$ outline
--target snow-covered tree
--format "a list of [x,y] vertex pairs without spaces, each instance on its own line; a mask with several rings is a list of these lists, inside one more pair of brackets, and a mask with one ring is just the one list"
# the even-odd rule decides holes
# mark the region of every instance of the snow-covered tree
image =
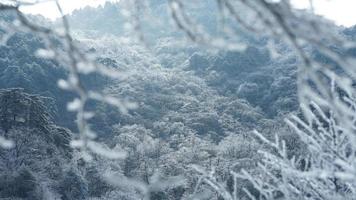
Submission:
[[[313,13],[313,6],[308,10],[296,10],[289,0],[274,1],[264,0],[226,0],[192,1],[178,0],[162,1],[136,0],[120,1],[121,11],[116,17],[125,17],[128,22],[124,27],[134,32],[125,32],[123,41],[133,45],[130,52],[120,47],[108,48],[117,45],[109,36],[103,43],[108,46],[85,48],[73,36],[68,16],[64,15],[59,1],[54,1],[62,17],[57,22],[62,28],[52,28],[49,24],[40,25],[39,19],[21,13],[21,7],[42,2],[21,0],[0,2],[0,10],[5,13],[0,24],[1,36],[7,46],[0,51],[12,53],[11,48],[17,48],[18,62],[12,63],[2,57],[0,63],[7,65],[1,80],[11,85],[31,85],[29,69],[38,70],[39,64],[27,65],[27,50],[20,50],[24,41],[16,38],[34,34],[40,37],[41,43],[34,39],[30,50],[42,59],[50,59],[67,69],[68,73],[57,82],[59,87],[73,93],[76,97],[68,103],[67,109],[76,115],[77,134],[71,142],[68,132],[49,123],[49,114],[42,112],[44,105],[32,103],[39,100],[32,96],[22,95],[20,100],[15,96],[1,96],[0,119],[1,130],[0,141],[2,161],[1,169],[14,169],[13,179],[20,180],[18,197],[42,198],[36,195],[39,190],[52,191],[45,183],[50,178],[34,171],[42,167],[50,172],[51,179],[62,176],[58,195],[65,199],[86,199],[91,190],[84,177],[91,174],[75,169],[73,163],[57,172],[49,162],[69,162],[71,154],[67,154],[69,144],[80,151],[79,155],[86,161],[100,160],[95,155],[121,160],[108,162],[118,164],[113,176],[106,177],[111,184],[121,189],[110,189],[103,195],[109,198],[130,198],[127,194],[140,198],[169,198],[172,193],[184,198],[204,197],[209,188],[214,198],[237,199],[242,190],[251,199],[304,199],[352,199],[355,195],[355,119],[354,82],[356,74],[354,55],[355,44],[341,33],[340,28]],[[255,134],[263,141],[262,160],[256,169],[254,166],[259,157],[252,154],[258,145],[247,135],[234,136],[259,123],[261,132],[272,123],[264,118],[260,111],[270,112],[273,117],[283,112],[273,112],[273,107],[293,106],[297,98],[287,92],[283,94],[289,98],[278,98],[275,92],[296,79],[296,84],[291,84],[291,90],[297,90],[301,113],[286,120],[290,128],[277,131],[292,131],[300,136],[298,141],[288,138],[286,143],[278,134],[272,142],[269,134]],[[297,55],[273,64],[284,66],[284,61],[298,63],[298,68],[284,78],[276,79],[263,72],[250,75],[244,82],[228,81],[214,92],[209,86],[242,71],[241,78],[250,70],[260,70],[282,51],[293,52]],[[225,51],[213,58],[196,55],[187,56],[182,52],[172,51],[166,46],[171,38],[183,39],[185,35],[194,44]],[[109,130],[117,131],[117,137],[108,145],[99,143],[90,123],[104,116]],[[87,87],[83,77],[94,73],[119,80],[108,88]],[[116,118],[104,113],[109,109],[104,105],[99,116],[87,109],[93,101],[116,107],[119,112],[110,111]],[[146,52],[153,44],[150,40],[163,35],[168,37],[155,43],[155,53],[163,52],[159,57],[164,59],[164,65],[160,65],[154,55]],[[249,46],[246,38],[253,38],[253,44],[263,43],[265,47],[260,49]],[[294,157],[286,147],[303,147]],[[111,55],[104,58],[91,57],[90,51]],[[178,174],[184,174],[189,177],[186,189],[181,187],[184,182]],[[181,66],[177,69],[162,68],[179,62]],[[102,10],[106,14],[111,7],[108,3]],[[0,192],[8,193],[10,187],[5,186]],[[175,186],[184,191],[170,192]],[[118,61],[119,53],[128,58]],[[122,22],[121,18],[104,21]],[[179,58],[188,58],[187,62],[180,62]],[[223,73],[217,69],[222,62]],[[9,181],[5,181],[6,185],[17,185]],[[176,54],[176,58],[170,61],[169,57]],[[218,94],[222,91],[226,92],[225,97]],[[32,79],[40,80],[37,73]],[[243,98],[247,101],[233,99],[237,97]],[[251,108],[250,103],[261,108]],[[89,47],[92,40],[85,40]],[[192,176],[197,170],[199,177]],[[249,169],[239,171],[243,166]],[[169,18],[174,24],[168,25]],[[111,31],[103,28],[100,32]],[[239,183],[242,179],[250,182]],[[198,165],[208,168],[208,172]],[[18,100],[9,103],[8,99]],[[128,193],[121,192],[123,187]],[[4,180],[9,180],[5,173]],[[98,78],[94,75],[91,80]]]

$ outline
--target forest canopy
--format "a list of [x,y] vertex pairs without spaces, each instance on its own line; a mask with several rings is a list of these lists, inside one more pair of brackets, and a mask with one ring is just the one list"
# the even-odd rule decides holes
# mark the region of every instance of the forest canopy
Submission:
[[297,9],[292,1],[244,0],[133,0],[109,1],[97,7],[86,6],[67,14],[60,1],[51,0],[61,17],[51,21],[43,16],[24,13],[22,8],[48,3],[43,1],[11,0],[0,3],[0,199],[92,199],[214,199],[218,200],[257,199],[263,200],[274,199],[355,199],[356,192],[355,89],[356,64],[355,59],[355,27],[346,28],[317,14],[313,2],[306,9]]

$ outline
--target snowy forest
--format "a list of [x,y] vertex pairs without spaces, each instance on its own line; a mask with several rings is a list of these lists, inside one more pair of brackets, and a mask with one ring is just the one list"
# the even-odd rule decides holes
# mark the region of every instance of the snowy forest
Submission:
[[[305,8],[296,8],[290,0],[132,0],[108,1],[97,7],[86,6],[65,13],[59,0],[0,0],[0,200],[259,200],[356,200],[356,26],[345,27],[316,13],[313,1]],[[22,8],[51,1],[61,16],[53,21],[42,15],[24,12]]]

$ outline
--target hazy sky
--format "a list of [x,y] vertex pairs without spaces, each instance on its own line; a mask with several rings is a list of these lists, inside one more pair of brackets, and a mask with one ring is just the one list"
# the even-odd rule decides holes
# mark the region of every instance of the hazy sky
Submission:
[[[327,18],[334,20],[337,24],[347,26],[351,26],[356,24],[356,0],[314,0],[314,8],[316,13],[324,16]],[[309,7],[309,0],[292,0],[292,1],[296,7],[302,8]]]
[[[351,26],[356,24],[356,0],[313,0],[314,4],[315,12],[328,18],[334,20],[337,24],[347,26]],[[48,2],[46,3],[42,3],[36,6],[27,7],[23,7],[22,10],[29,13],[45,15],[44,16],[48,18],[53,19],[59,16],[58,10],[57,10],[54,2]],[[81,8],[87,6],[96,6],[104,4],[106,0],[59,0],[60,3],[65,13],[71,13],[74,9]],[[307,8],[309,5],[309,0],[292,0],[296,7],[301,8]],[[118,0],[109,0],[112,1],[120,1]]]

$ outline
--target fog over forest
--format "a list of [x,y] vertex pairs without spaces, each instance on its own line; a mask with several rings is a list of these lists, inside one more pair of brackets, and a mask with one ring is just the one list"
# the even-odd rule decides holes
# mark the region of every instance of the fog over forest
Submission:
[[356,200],[356,26],[343,27],[314,13],[313,7],[297,9],[287,0],[274,1],[266,0],[133,0],[109,1],[97,7],[83,7],[64,15],[60,2],[53,0],[62,16],[56,20],[21,12],[24,6],[39,4],[44,0],[0,0],[0,200],[209,200],[345,200]]

